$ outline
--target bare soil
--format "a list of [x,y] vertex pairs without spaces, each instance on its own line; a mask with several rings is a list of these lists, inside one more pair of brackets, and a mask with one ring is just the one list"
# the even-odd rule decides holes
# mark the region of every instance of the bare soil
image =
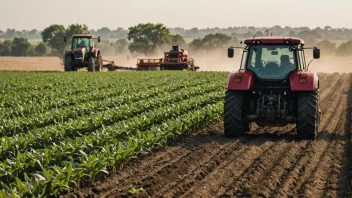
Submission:
[[[56,57],[0,57],[0,70],[19,71],[63,71],[64,67],[61,60]],[[200,66],[200,71],[234,71],[238,70],[240,63],[241,54],[237,53],[234,59],[227,58],[225,53],[223,54],[215,54],[192,56],[195,60],[195,65]],[[321,59],[315,60],[311,63],[310,70],[316,72],[332,73],[336,72],[343,73],[352,73],[352,59],[349,57],[322,57]],[[104,60],[114,61],[116,65],[123,66],[131,67],[135,67],[137,62],[137,57],[127,56],[103,56]],[[307,62],[309,62],[311,58],[307,58]],[[86,71],[86,69],[83,69],[79,71]],[[161,55],[159,58],[163,57]]]
[[[261,127],[253,126],[250,133],[240,138],[230,139],[223,136],[223,122],[208,126],[177,142],[172,143],[166,148],[144,157],[138,161],[132,162],[122,170],[115,173],[89,187],[85,187],[62,197],[352,197],[351,190],[352,172],[352,141],[351,136],[352,122],[352,74],[320,74],[321,84],[321,101],[320,106],[322,114],[318,138],[313,141],[296,138],[295,125],[289,125],[285,127]],[[141,189],[139,193],[132,194],[131,190]]]

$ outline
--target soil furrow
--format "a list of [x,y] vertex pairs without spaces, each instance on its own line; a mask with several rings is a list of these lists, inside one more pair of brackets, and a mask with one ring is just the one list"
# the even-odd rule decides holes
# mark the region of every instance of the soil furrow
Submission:
[[[352,125],[351,110],[352,112],[352,91],[351,74],[322,74],[320,80],[320,105],[322,113],[317,140],[312,141],[297,139],[295,132],[295,125],[288,125],[284,127],[260,127],[253,125],[250,133],[243,137],[235,139],[228,139],[223,136],[223,122],[209,126],[180,141],[173,143],[166,148],[156,152],[130,164],[121,171],[110,176],[107,180],[96,183],[94,187],[80,190],[66,196],[69,197],[220,197],[241,197],[245,196],[256,197],[351,197],[352,193]],[[129,193],[134,189],[143,189],[138,193]]]
[[328,129],[322,132],[328,131],[329,135],[329,141],[324,142],[327,146],[323,153],[319,158],[319,161],[316,166],[312,173],[308,177],[308,178],[302,187],[299,194],[306,196],[313,197],[322,197],[323,190],[327,188],[326,183],[329,179],[334,179],[329,177],[329,173],[331,169],[334,165],[333,161],[342,154],[337,151],[342,147],[338,145],[340,137],[343,137],[343,123],[342,125],[344,115],[344,111],[346,106],[346,101],[344,97],[340,102],[338,108],[336,108],[336,113],[333,119],[329,122],[329,127],[335,127],[331,131]]
[[[313,171],[313,169],[320,160],[319,156],[323,153],[328,144],[328,142],[332,135],[326,132],[328,128],[331,128],[331,122],[336,116],[338,112],[336,109],[340,103],[343,97],[337,98],[335,97],[333,101],[328,102],[324,105],[323,114],[321,120],[321,129],[317,140],[309,142],[308,146],[302,151],[297,161],[294,165],[290,170],[286,177],[276,189],[276,196],[291,195],[296,195],[299,187],[308,179],[308,175]],[[342,88],[337,93],[342,93],[344,89]]]
[[214,170],[201,181],[197,183],[187,192],[180,197],[200,197],[215,196],[219,194],[220,188],[223,192],[227,183],[231,183],[235,178],[241,177],[241,175],[245,174],[246,170],[254,164],[258,163],[260,156],[272,151],[275,146],[273,142],[268,139],[264,138],[260,138],[256,143],[249,146],[248,149],[243,152],[238,156],[234,155],[234,157],[230,158],[223,162]]

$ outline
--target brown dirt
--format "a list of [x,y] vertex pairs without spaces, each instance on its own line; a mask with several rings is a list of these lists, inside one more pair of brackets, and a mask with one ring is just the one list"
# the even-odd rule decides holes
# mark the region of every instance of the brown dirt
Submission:
[[55,57],[0,57],[0,70],[15,71],[63,71],[63,65],[61,65],[61,62],[59,58]]
[[[63,66],[59,58],[55,57],[0,57],[0,70],[21,71],[63,71]],[[240,63],[241,54],[239,52],[234,59],[230,59],[226,57],[226,54],[217,55],[215,54],[193,56],[196,65],[201,67],[200,71],[233,71],[238,70]],[[310,70],[316,72],[332,73],[336,72],[343,73],[352,73],[352,59],[348,57],[324,57],[318,60],[314,60],[311,65]],[[116,62],[114,63],[119,66],[136,67],[137,57],[127,56],[104,56],[103,59]],[[307,58],[307,62],[311,59]]]
[[238,139],[230,139],[223,137],[223,122],[203,128],[181,141],[173,143],[166,148],[156,152],[132,163],[119,172],[112,174],[104,180],[98,182],[89,188],[81,189],[63,197],[130,197],[129,190],[143,188],[144,192],[132,195],[136,197],[299,197],[351,197],[352,159],[351,121],[352,97],[352,74],[320,74],[321,82],[321,103],[322,117],[317,140],[311,141],[295,138],[295,125],[290,125],[281,128],[275,127],[267,127],[261,128],[254,126],[251,133]]
[[[55,57],[1,57],[0,55],[0,72],[1,70],[12,71],[64,71],[64,67],[61,60],[59,58]],[[127,58],[127,56],[107,56],[103,58],[110,61],[114,61],[116,65],[124,66],[133,67],[136,65],[137,59],[131,57]],[[81,71],[85,71],[83,68]]]

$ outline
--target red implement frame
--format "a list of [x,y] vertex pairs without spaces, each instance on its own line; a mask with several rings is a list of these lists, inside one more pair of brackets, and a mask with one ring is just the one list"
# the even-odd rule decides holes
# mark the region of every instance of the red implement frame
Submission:
[[163,59],[138,59],[137,62],[137,66],[140,67],[160,67],[160,65],[163,61]]

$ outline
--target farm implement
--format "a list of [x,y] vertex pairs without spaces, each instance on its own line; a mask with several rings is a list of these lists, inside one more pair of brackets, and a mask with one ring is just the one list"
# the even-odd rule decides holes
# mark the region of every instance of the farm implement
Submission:
[[109,71],[120,70],[132,70],[145,71],[168,70],[182,70],[195,71],[200,68],[199,66],[195,66],[194,63],[194,59],[188,57],[188,52],[180,48],[180,46],[172,46],[172,49],[168,52],[164,52],[164,58],[154,59],[150,59],[142,58],[144,59],[139,59],[138,58],[136,66],[138,67],[131,67],[117,66],[112,63],[114,62],[109,62],[111,63],[105,65],[103,66],[109,69]]

